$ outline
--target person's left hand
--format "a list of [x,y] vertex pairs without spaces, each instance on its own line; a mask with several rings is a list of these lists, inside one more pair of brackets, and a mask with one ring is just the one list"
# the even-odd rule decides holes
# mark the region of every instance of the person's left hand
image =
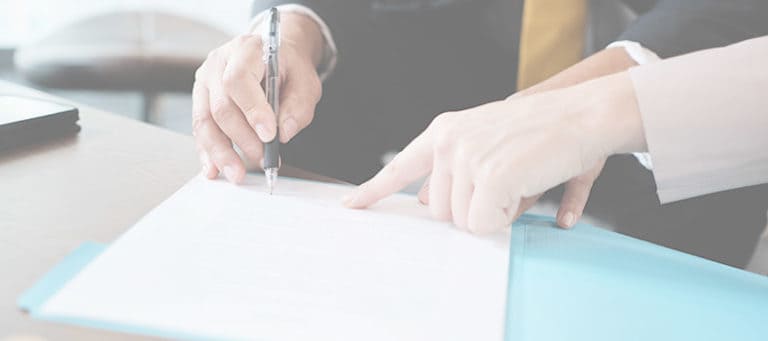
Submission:
[[625,109],[626,115],[615,112],[616,108],[626,107],[629,98],[634,99],[633,89],[627,75],[621,74],[574,87],[491,103],[467,110],[439,115],[426,130],[413,141],[372,179],[362,185],[344,201],[351,208],[364,208],[401,189],[410,183],[431,173],[429,183],[429,205],[432,215],[439,220],[451,221],[459,227],[478,233],[490,232],[508,226],[517,216],[519,210],[531,204],[539,194],[561,183],[592,170],[599,174],[599,162],[612,153],[622,150],[628,139],[637,136],[637,130],[642,136],[642,125],[636,108]]

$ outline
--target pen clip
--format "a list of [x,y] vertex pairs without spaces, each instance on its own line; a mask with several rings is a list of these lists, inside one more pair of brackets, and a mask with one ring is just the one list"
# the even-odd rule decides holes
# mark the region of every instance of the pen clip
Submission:
[[262,32],[263,55],[264,61],[267,65],[272,57],[276,58],[278,54],[278,50],[280,45],[280,15],[278,9],[273,7],[269,10],[268,17],[268,24]]

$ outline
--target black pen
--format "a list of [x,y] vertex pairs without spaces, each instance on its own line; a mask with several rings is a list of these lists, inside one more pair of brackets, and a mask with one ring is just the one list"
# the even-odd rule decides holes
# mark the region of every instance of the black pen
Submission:
[[[269,22],[268,33],[263,42],[264,54],[264,61],[266,65],[265,92],[267,100],[276,116],[276,123],[279,119],[279,85],[278,53],[280,42],[280,30],[279,32],[280,20],[279,11],[274,7],[269,10]],[[280,144],[279,137],[279,130],[276,125],[276,133],[273,140],[264,144],[264,150],[263,167],[269,191],[271,195],[277,180],[280,163],[279,148]]]

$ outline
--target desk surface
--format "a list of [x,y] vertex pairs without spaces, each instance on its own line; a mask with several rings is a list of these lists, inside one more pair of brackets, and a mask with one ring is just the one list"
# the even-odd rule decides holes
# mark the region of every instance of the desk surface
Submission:
[[[120,340],[138,338],[133,336],[52,323],[35,320],[20,312],[15,303],[18,296],[67,254],[85,241],[109,243],[200,171],[192,138],[115,115],[78,105],[82,130],[77,137],[0,153],[0,270],[0,340],[22,336],[33,336],[58,340]],[[0,81],[0,94],[22,94],[36,96],[47,96],[39,92]],[[289,176],[333,181],[329,179],[286,167],[282,173]]]

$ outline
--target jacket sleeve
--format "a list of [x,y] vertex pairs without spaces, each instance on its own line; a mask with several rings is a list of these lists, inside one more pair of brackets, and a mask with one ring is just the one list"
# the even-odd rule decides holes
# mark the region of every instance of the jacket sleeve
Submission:
[[622,35],[619,40],[637,41],[663,58],[666,58],[703,49],[717,47],[768,34],[768,1],[764,0],[633,0],[625,0],[629,6],[641,12],[640,16]]
[[720,191],[768,183],[768,100],[765,95],[768,81],[768,37],[762,37],[722,48],[711,49],[631,69],[630,73],[635,89],[645,131],[646,140],[654,165],[653,170],[659,198],[664,203]]
[[371,10],[370,2],[365,0],[254,0],[252,8],[252,17],[265,10],[275,6],[289,4],[296,4],[305,6],[311,9],[322,18],[328,26],[334,37],[338,45],[339,50],[343,50],[343,45],[348,39],[344,38],[348,35],[358,33],[360,27],[367,27],[366,22]]

